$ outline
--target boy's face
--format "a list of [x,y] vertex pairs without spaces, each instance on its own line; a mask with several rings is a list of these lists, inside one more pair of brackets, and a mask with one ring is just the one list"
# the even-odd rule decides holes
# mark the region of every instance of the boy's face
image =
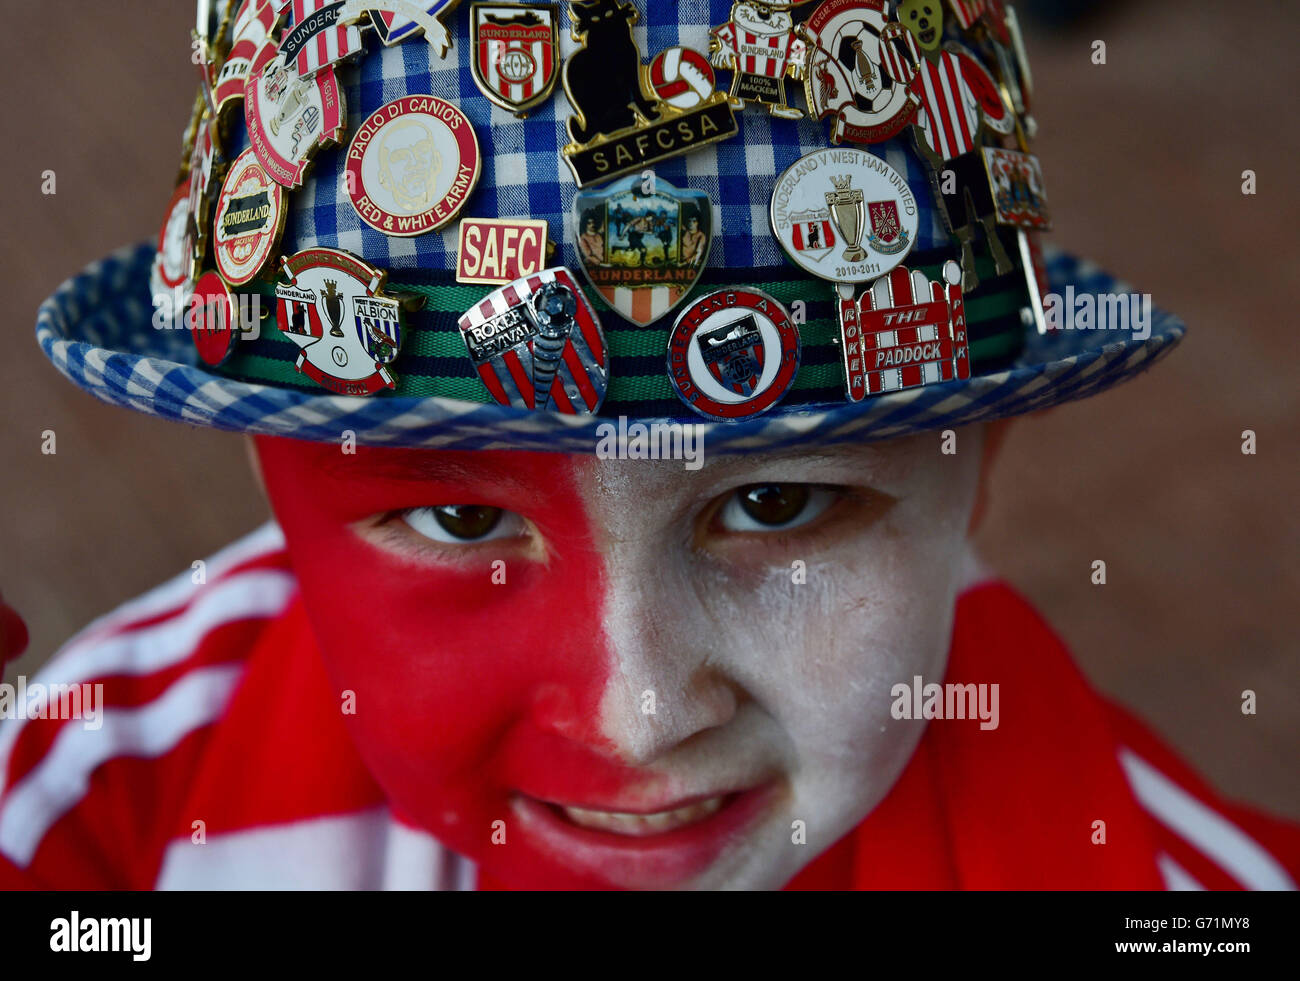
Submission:
[[[268,438],[256,440],[264,479],[298,571],[306,603],[333,685],[356,693],[356,714],[346,716],[361,755],[397,810],[511,886],[778,887],[858,822],[882,799],[916,747],[921,725],[890,718],[890,687],[915,675],[942,681],[962,554],[980,471],[982,431],[969,429],[956,455],[941,455],[938,433],[871,445],[713,459],[692,473],[679,461],[611,461],[547,454],[359,449]],[[795,821],[806,827],[806,844],[793,844]]]

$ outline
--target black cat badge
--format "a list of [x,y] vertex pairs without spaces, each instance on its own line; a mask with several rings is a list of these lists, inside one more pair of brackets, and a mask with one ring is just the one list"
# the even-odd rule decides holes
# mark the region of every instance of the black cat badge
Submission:
[[[739,129],[727,95],[713,90],[704,99],[665,99],[663,85],[648,86],[649,78],[631,31],[639,16],[631,0],[569,0],[573,39],[583,46],[564,63],[563,88],[576,112],[568,121],[569,144],[561,150],[580,188],[642,170],[649,165],[735,135]],[[673,63],[692,64],[704,59],[677,58]]]

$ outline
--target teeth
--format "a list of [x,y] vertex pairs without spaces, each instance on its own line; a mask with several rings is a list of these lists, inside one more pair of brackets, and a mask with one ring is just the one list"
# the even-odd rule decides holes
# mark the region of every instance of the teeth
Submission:
[[709,798],[674,810],[643,814],[612,812],[565,806],[559,808],[574,823],[583,827],[630,836],[645,836],[662,833],[699,821],[717,812],[722,805],[723,796]]

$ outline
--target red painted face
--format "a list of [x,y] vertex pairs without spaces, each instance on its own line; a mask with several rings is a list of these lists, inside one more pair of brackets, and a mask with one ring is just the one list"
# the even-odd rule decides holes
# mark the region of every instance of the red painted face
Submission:
[[[256,442],[267,490],[285,535],[331,684],[356,696],[356,714],[345,716],[359,752],[396,811],[478,864],[490,877],[516,887],[778,887],[865,816],[894,782],[921,730],[890,724],[888,690],[897,679],[942,674],[957,568],[978,475],[978,453],[949,462],[923,440],[813,452],[718,459],[693,472],[674,461],[609,461],[549,454],[378,449],[260,438]],[[499,525],[477,523],[470,505],[511,513]],[[807,828],[808,848],[791,842],[794,828]],[[462,534],[446,541],[448,511]]]
[[[556,868],[511,840],[511,796],[522,787],[549,799],[590,800],[616,792],[629,777],[598,732],[599,704],[610,667],[601,627],[602,567],[567,457],[550,454],[438,453],[360,448],[354,457],[328,445],[259,438],[264,479],[292,551],[308,607],[335,684],[357,693],[358,716],[353,729],[364,757],[398,809],[435,832],[445,843],[522,885],[585,885],[556,880]],[[545,532],[547,554],[534,554],[513,539],[463,549],[455,562],[436,562],[378,547],[352,526],[406,508],[472,503],[516,510],[522,498],[531,501],[528,518]],[[492,846],[493,821],[507,821],[505,845]]]

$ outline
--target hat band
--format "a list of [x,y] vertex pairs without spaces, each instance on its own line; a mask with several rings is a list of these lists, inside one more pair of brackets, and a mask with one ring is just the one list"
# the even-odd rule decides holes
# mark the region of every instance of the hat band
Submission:
[[[477,404],[494,401],[471,363],[457,322],[463,313],[483,300],[487,288],[457,283],[444,271],[400,270],[386,286],[386,293],[422,296],[424,307],[406,315],[401,360],[395,367],[396,388],[380,392],[376,397],[449,398]],[[784,405],[844,402],[844,366],[838,343],[840,335],[833,285],[785,267],[748,270],[744,285],[771,295],[798,317],[798,303],[803,303],[801,367]],[[673,314],[645,327],[623,320],[593,289],[584,290],[600,316],[610,354],[610,383],[601,416],[682,417],[684,405],[674,394],[665,365]],[[991,260],[978,258],[981,289],[966,301],[973,374],[995,371],[1010,365],[1023,349],[1024,329],[1020,312],[1025,302],[1024,276],[1020,270],[998,277]],[[276,328],[274,285],[268,284],[257,289],[265,315],[258,338],[241,341],[230,358],[211,371],[237,380],[319,391],[318,386],[294,367],[301,349]],[[908,266],[936,279],[945,260],[952,258],[948,249],[912,253]],[[737,284],[734,271],[709,268],[695,288],[698,295]]]

